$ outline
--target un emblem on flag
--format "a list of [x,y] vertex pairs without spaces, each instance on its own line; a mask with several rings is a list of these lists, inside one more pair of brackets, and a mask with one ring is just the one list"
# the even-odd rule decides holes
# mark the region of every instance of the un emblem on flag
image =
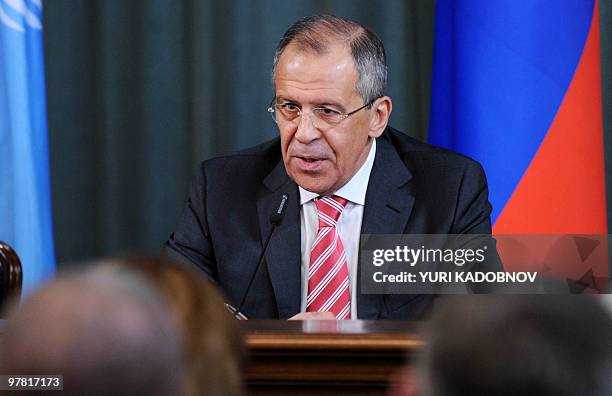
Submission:
[[0,21],[2,25],[19,32],[24,32],[28,28],[38,30],[42,30],[41,16],[42,10],[42,0],[0,0]]

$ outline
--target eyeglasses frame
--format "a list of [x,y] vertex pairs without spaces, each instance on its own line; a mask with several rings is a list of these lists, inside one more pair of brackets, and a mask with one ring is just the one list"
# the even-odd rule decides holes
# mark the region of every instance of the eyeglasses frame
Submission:
[[[340,114],[344,117],[341,120],[334,124],[328,126],[331,127],[338,125],[352,115],[367,107],[372,105],[376,101],[382,97],[379,96],[357,109],[345,114]],[[278,124],[278,122],[275,117],[275,111],[276,113],[275,107],[277,106],[274,102],[277,97],[273,97],[267,109],[274,121]],[[298,117],[302,117],[303,113],[301,107],[298,112]],[[298,124],[299,126],[299,121]]]

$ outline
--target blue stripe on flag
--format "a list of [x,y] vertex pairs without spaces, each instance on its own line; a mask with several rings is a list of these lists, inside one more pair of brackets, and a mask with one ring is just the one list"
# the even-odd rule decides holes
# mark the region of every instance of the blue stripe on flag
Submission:
[[24,280],[24,290],[26,294],[55,273],[55,263],[52,228],[47,127],[46,122],[46,113],[42,32],[42,7],[40,1],[31,0],[27,1],[0,0],[0,239],[12,246],[22,260]]

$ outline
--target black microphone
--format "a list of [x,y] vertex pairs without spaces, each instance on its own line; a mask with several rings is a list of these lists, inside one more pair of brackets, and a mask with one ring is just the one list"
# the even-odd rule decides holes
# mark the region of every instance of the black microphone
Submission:
[[237,309],[230,306],[227,306],[237,319],[248,319],[240,312],[246,300],[255,278],[263,262],[263,259],[272,235],[277,227],[281,224],[286,212],[287,202],[289,197],[287,193],[283,193],[277,206],[275,211],[271,214],[269,220],[272,227],[266,239],[259,257],[257,265],[250,279],[241,301]]
[[[277,209],[270,217],[270,222],[273,226],[272,231],[273,231],[275,227],[279,226],[281,224],[285,214],[288,199],[288,195],[287,194],[283,194],[280,201]],[[264,249],[265,251],[265,246]]]

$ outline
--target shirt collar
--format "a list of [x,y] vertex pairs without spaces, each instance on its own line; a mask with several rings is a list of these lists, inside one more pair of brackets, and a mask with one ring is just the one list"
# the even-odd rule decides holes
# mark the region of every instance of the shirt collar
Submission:
[[[365,162],[351,179],[337,191],[334,194],[359,205],[364,205],[367,188],[370,175],[374,161],[376,150],[376,139],[373,140],[368,156]],[[300,206],[310,201],[319,196],[319,194],[314,193],[299,187],[300,199]]]

